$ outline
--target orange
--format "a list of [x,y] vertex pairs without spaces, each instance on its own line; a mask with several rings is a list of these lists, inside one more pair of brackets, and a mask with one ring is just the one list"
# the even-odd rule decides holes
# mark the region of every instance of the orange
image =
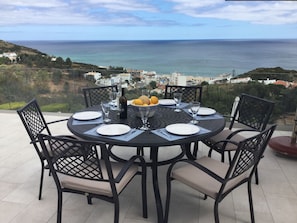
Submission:
[[140,99],[134,99],[133,103],[136,105],[143,105],[143,101]]
[[158,97],[154,96],[151,96],[150,101],[152,104],[157,104],[158,102]]

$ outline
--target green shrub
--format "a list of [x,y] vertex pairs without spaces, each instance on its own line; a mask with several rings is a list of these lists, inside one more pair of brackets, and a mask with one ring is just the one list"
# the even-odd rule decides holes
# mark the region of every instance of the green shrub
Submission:
[[69,108],[69,105],[66,103],[52,103],[54,104],[50,104],[42,106],[41,105],[41,110],[44,112],[68,112]]

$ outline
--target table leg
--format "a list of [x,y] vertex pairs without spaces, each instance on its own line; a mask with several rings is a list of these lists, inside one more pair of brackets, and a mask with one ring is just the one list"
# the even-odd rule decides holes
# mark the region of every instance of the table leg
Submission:
[[191,152],[191,143],[187,143],[180,146],[184,147],[183,148],[188,159],[195,160],[196,158],[196,156],[195,158]]
[[162,223],[163,221],[163,209],[162,204],[159,187],[158,180],[158,147],[152,147],[151,150],[152,166],[151,164],[152,172],[152,176],[153,186],[155,198],[157,213],[157,215],[158,223]]

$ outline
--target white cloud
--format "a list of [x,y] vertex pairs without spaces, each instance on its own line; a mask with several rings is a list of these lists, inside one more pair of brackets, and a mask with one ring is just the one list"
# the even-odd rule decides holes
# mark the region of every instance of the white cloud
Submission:
[[[214,0],[117,0],[48,0],[44,1],[28,0],[13,0],[15,1],[0,0],[0,25],[14,25],[35,24],[40,25],[45,24],[60,25],[94,25],[98,24],[111,25],[152,25],[156,24],[165,26],[178,23],[182,25],[182,21],[178,19],[180,15],[185,15],[188,20],[185,24],[196,24],[198,18],[208,18],[235,21],[241,21],[259,24],[297,24],[297,2],[283,1],[236,1]],[[164,4],[166,3],[166,12],[160,10],[165,10]]]
[[278,24],[288,24],[297,23],[297,18],[296,14],[297,8],[297,2],[291,1],[230,1],[226,2],[225,0],[207,0],[203,1],[187,0],[170,0],[176,4],[174,8],[178,13],[182,13],[196,18],[206,18],[223,19],[239,21],[244,21],[252,23],[261,24],[269,24],[273,25]]

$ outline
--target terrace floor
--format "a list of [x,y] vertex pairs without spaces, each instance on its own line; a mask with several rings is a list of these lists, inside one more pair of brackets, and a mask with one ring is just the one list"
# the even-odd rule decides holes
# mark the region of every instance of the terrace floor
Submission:
[[[30,145],[28,136],[18,116],[15,111],[0,111],[1,134],[0,139],[0,223],[56,223],[57,194],[54,182],[51,176],[45,175],[44,187],[42,200],[38,200],[38,191],[40,172],[40,163],[32,145]],[[297,223],[297,159],[289,158],[277,155],[269,148],[266,148],[265,156],[261,161],[259,167],[260,184],[252,186],[256,222],[265,223]],[[172,196],[169,223],[204,223],[214,222],[213,211],[213,199],[202,200],[202,194],[175,182],[172,189]],[[113,204],[93,198],[93,205],[88,205],[85,196],[65,193],[63,203],[63,223],[106,223],[113,222]],[[148,170],[148,198],[149,216],[146,220],[141,217],[140,194],[140,178],[136,177],[133,181],[120,196],[120,223],[151,223],[156,222],[156,214],[150,170]],[[220,220],[224,223],[242,223],[250,222],[246,185],[240,187],[222,201],[219,206]],[[161,166],[159,170],[159,181],[162,197],[164,202],[166,189],[165,182],[165,176],[168,166]],[[66,133],[67,129],[66,123],[50,126],[54,134]],[[56,120],[68,114],[45,113],[46,121]],[[160,157],[168,156],[176,151],[176,147],[166,148],[160,153]],[[207,155],[207,149],[200,143],[199,156]],[[277,130],[273,136],[287,135],[291,132]],[[125,153],[130,150],[126,149]]]

